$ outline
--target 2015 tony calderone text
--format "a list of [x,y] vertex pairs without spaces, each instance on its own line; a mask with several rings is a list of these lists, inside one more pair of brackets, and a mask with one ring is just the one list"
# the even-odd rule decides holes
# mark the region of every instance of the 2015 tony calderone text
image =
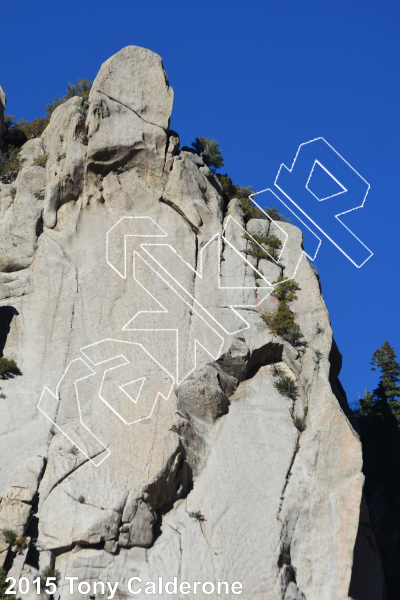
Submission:
[[237,595],[242,594],[242,584],[236,581],[231,584],[227,582],[196,581],[192,582],[179,582],[176,576],[170,581],[166,581],[160,576],[157,581],[144,581],[139,577],[135,576],[130,578],[127,582],[117,582],[113,583],[100,581],[78,581],[78,577],[66,577],[63,584],[57,581],[56,577],[48,577],[44,586],[40,577],[36,577],[32,582],[26,577],[21,577],[18,581],[12,577],[8,577],[5,582],[10,585],[4,593],[11,595],[24,595],[29,593],[31,584],[38,594],[43,590],[48,594],[54,594],[58,586],[66,587],[70,595],[78,593],[85,596],[106,595],[108,600],[112,600],[118,590],[123,594],[129,593],[134,596],[141,594],[159,596],[165,593],[169,595],[175,595],[179,593],[185,595],[196,595],[202,593],[206,595],[215,594],[225,596],[231,593]]

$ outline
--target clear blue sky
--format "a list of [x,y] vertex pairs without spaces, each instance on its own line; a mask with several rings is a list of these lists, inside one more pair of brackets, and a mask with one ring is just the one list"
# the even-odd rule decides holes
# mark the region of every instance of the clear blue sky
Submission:
[[102,62],[126,45],[133,44],[149,48],[161,55],[176,96],[171,125],[180,135],[182,145],[189,145],[197,135],[217,138],[224,153],[225,169],[237,184],[251,185],[257,190],[272,186],[281,162],[290,167],[300,143],[322,136],[372,185],[364,208],[348,217],[347,224],[375,254],[361,269],[357,269],[330,243],[324,240],[316,261],[336,340],[345,360],[341,378],[351,402],[368,386],[373,387],[378,377],[370,369],[370,356],[387,338],[400,355],[399,296],[399,182],[400,8],[399,0],[273,1],[182,1],[92,0],[60,2],[22,0],[1,3],[0,82],[8,97],[7,113],[29,120],[44,115],[44,105],[65,92],[67,82],[87,77],[94,78]]

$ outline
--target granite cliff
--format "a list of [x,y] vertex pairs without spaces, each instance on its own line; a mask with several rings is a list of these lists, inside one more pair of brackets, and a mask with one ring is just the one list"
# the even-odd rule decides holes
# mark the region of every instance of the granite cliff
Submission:
[[[195,152],[180,146],[179,136],[169,128],[174,95],[158,54],[130,45],[103,63],[88,98],[74,97],[56,109],[42,137],[30,140],[20,150],[25,162],[14,183],[0,185],[0,312],[3,356],[16,360],[22,374],[2,381],[0,436],[0,528],[26,537],[26,546],[17,554],[0,534],[0,562],[12,576],[33,579],[48,567],[60,571],[59,597],[71,599],[64,577],[120,582],[116,598],[128,595],[127,580],[134,575],[155,582],[160,575],[169,580],[242,582],[244,600],[385,600],[380,560],[369,526],[368,507],[363,499],[362,447],[339,378],[341,363],[317,276],[303,252],[301,231],[291,224],[263,219],[246,220],[237,198],[227,201],[218,180]],[[282,275],[296,280],[300,289],[292,307],[305,341],[301,347],[273,334],[260,315],[275,310],[274,282]],[[251,235],[277,236],[284,245],[278,260],[258,259],[246,253]],[[291,377],[297,389],[292,398],[280,394],[275,384],[279,376]],[[0,124],[6,99],[0,87]],[[46,154],[44,167],[33,161]],[[197,597],[211,597],[198,590]]]

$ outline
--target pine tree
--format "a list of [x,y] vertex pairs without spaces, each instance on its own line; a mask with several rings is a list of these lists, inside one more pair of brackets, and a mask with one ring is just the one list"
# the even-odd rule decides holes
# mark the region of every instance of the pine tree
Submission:
[[360,398],[359,403],[358,415],[357,416],[361,417],[365,417],[373,410],[374,404],[374,397],[372,393],[367,389],[366,389],[362,398]]
[[398,384],[400,381],[400,364],[396,361],[397,357],[392,347],[386,340],[382,347],[377,349],[372,356],[372,370],[381,370],[381,376],[378,387],[374,390],[375,402],[380,403],[388,404],[397,417],[400,417],[400,388]]
[[366,477],[364,489],[364,493],[370,506],[375,508],[371,513],[371,523],[381,557],[386,583],[388,600],[397,600],[400,596],[400,580],[398,576],[398,566],[400,562],[400,386],[400,365],[393,349],[386,340],[382,347],[377,349],[372,356],[372,369],[381,371],[378,387],[371,392],[366,390],[359,403],[357,414],[363,449],[363,471]]

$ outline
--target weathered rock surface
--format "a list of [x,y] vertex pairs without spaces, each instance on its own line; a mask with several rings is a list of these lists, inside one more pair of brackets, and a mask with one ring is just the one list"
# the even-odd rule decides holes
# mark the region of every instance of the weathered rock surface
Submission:
[[[179,150],[179,136],[168,128],[174,98],[159,55],[131,45],[109,59],[101,68],[87,101],[77,96],[56,109],[41,139],[28,142],[21,150],[27,160],[16,181],[16,194],[13,200],[9,185],[1,187],[0,295],[1,340],[4,356],[15,359],[23,374],[2,381],[2,419],[0,423],[0,527],[31,538],[31,549],[6,567],[31,579],[48,566],[61,571],[60,598],[71,598],[64,576],[90,581],[119,581],[118,599],[129,594],[127,582],[134,575],[146,581],[169,580],[242,582],[245,600],[357,600],[386,598],[379,557],[360,523],[369,521],[362,503],[362,455],[359,437],[346,413],[347,403],[338,380],[340,361],[318,281],[303,252],[301,232],[291,224],[255,219],[246,223],[238,200],[226,201],[216,177],[190,149]],[[277,308],[271,285],[282,274],[296,279],[301,289],[292,307],[307,344],[298,349],[271,333],[259,315]],[[249,257],[245,232],[265,237],[272,234],[287,242],[278,261]],[[277,368],[297,382],[298,396],[295,401],[281,395],[274,386]],[[0,537],[0,560],[7,564],[7,543]],[[32,165],[34,157],[47,154],[46,168]]]

